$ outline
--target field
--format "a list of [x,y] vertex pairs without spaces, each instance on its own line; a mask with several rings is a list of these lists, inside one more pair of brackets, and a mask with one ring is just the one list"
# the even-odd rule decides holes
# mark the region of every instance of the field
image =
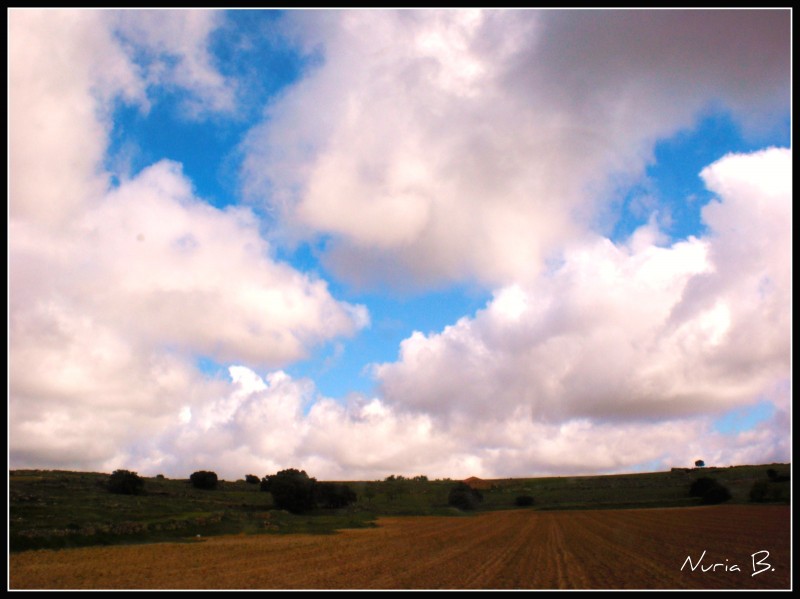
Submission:
[[[293,535],[245,534],[195,538],[194,542],[26,551],[10,555],[10,588],[15,589],[550,589],[788,589],[790,585],[790,507],[786,505],[725,505],[699,507],[611,510],[501,510],[464,517],[423,516],[378,518],[376,527],[344,531],[329,535]],[[754,576],[753,554],[757,552],[755,571],[766,570]]]

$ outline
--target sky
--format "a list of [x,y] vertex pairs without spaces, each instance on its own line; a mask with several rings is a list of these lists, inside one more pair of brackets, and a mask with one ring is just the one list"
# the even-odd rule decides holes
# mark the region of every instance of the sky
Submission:
[[321,480],[373,480],[396,474],[436,478],[558,476],[663,470],[673,467],[789,462],[791,449],[791,46],[789,10],[8,10],[8,369],[8,467],[110,472],[119,468],[177,478],[210,469],[229,481],[296,467]]

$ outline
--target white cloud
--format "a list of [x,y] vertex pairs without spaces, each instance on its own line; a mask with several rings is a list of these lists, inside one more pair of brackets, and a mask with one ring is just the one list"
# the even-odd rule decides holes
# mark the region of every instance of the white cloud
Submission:
[[435,414],[438,422],[507,422],[514,417],[547,427],[584,420],[591,430],[606,430],[592,442],[607,450],[614,436],[604,423],[651,432],[654,426],[636,423],[701,418],[771,397],[774,384],[789,377],[791,313],[791,151],[772,148],[756,154],[727,156],[702,171],[706,183],[721,196],[702,212],[711,233],[704,239],[693,238],[664,248],[642,242],[656,234],[638,231],[628,246],[615,245],[604,238],[566,250],[562,264],[528,287],[514,286],[500,290],[485,309],[433,335],[416,333],[401,343],[400,360],[374,368],[386,401],[395,408]]
[[[272,250],[259,234],[259,224],[249,208],[215,209],[194,196],[191,183],[175,162],[161,161],[111,189],[101,165],[109,137],[111,104],[120,96],[145,104],[145,85],[138,67],[128,60],[113,32],[117,17],[130,24],[148,15],[89,11],[15,11],[10,12],[10,162],[9,283],[10,447],[12,463],[98,465],[143,437],[157,435],[176,421],[201,418],[194,406],[218,395],[221,382],[201,376],[193,364],[198,355],[261,366],[278,366],[303,357],[315,345],[355,332],[369,320],[365,308],[335,301],[323,281],[306,276],[273,259]],[[182,12],[162,15],[170,23],[166,31],[148,29],[155,51],[179,53],[197,81],[174,74],[179,84],[207,91],[204,81],[218,82],[195,55],[210,27],[204,19]],[[181,33],[167,43],[162,35],[172,27]]]
[[[782,13],[696,13],[693,21],[652,21],[652,14],[611,15],[498,11],[290,12],[310,47],[324,42],[326,62],[268,109],[270,122],[254,131],[246,144],[249,192],[264,195],[289,219],[286,235],[333,234],[328,259],[342,274],[362,283],[411,276],[422,284],[474,277],[497,289],[487,308],[433,335],[415,334],[402,343],[400,361],[375,368],[384,396],[341,403],[319,396],[314,384],[271,369],[301,358],[314,346],[353,333],[368,323],[367,309],[334,300],[324,282],[275,261],[250,209],[215,209],[196,198],[178,163],[162,160],[111,189],[103,167],[113,104],[120,98],[147,108],[154,85],[187,90],[189,117],[231,109],[236,86],[215,69],[207,45],[217,15],[189,12],[11,11],[9,21],[10,220],[9,225],[9,426],[11,465],[111,470],[119,466],[176,476],[211,467],[227,478],[298,466],[321,478],[372,478],[394,473],[460,477],[627,470],[645,462],[672,465],[788,458],[788,395],[791,313],[791,155],[786,149],[724,158],[702,172],[718,199],[702,211],[711,234],[665,247],[655,217],[623,246],[586,232],[610,171],[637,176],[656,137],[687,123],[708,100],[721,99],[739,111],[762,115],[784,106],[785,39],[771,24]],[[713,432],[712,415],[765,399],[776,404],[774,418],[734,437]],[[229,381],[203,375],[194,364],[199,354],[233,363]],[[590,50],[599,44],[620,62],[607,67]],[[727,37],[740,18],[747,22],[740,37]],[[666,43],[681,24],[680,45]],[[544,257],[562,261],[543,271]]]
[[[245,470],[262,475],[289,467],[305,468],[311,475],[330,479],[384,477],[391,471],[443,469],[458,460],[449,456],[453,445],[432,430],[429,418],[423,415],[396,415],[378,399],[354,401],[346,406],[319,396],[311,380],[294,380],[282,371],[269,372],[263,379],[247,367],[236,366],[229,369],[232,383],[223,383],[217,398],[205,398],[191,406],[192,420],[174,418],[173,423],[126,454],[120,454],[119,459],[151,473],[162,472],[176,476],[187,476],[192,470],[212,468],[226,478],[242,478]],[[432,466],[431,456],[438,456]]]
[[706,417],[669,419],[656,422],[601,422],[578,417],[558,423],[535,421],[519,412],[498,418],[458,418],[445,425],[432,415],[387,404],[379,399],[354,399],[345,405],[319,396],[311,381],[295,380],[279,370],[263,377],[244,367],[231,367],[232,384],[225,384],[218,397],[195,405],[198,417],[189,422],[177,422],[136,446],[135,451],[118,453],[117,460],[143,473],[187,477],[192,471],[211,468],[228,481],[242,478],[246,472],[263,476],[288,467],[299,468],[322,480],[375,480],[393,474],[456,478],[586,474],[630,471],[637,468],[664,469],[674,466],[691,466],[697,458],[718,466],[788,460],[785,411],[778,411],[774,419],[747,432],[727,436],[714,431],[712,422]]
[[102,13],[94,11],[30,10],[10,10],[9,15],[9,212],[11,217],[21,216],[60,225],[102,193],[108,180],[100,168],[107,142],[106,135],[110,128],[109,114],[97,100],[99,95],[106,100],[118,95],[131,101],[143,101],[144,88],[135,68],[115,42],[111,31],[105,26]]
[[147,86],[184,89],[191,94],[183,104],[189,116],[198,117],[211,112],[232,112],[235,108],[235,83],[222,75],[213,63],[213,57],[209,49],[209,35],[219,26],[224,17],[224,12],[211,10],[160,10],[119,11],[109,12],[108,16],[131,58],[136,60],[143,72]]
[[329,235],[326,264],[353,283],[436,284],[475,278],[494,287],[534,278],[549,257],[593,227],[615,185],[624,185],[641,176],[656,140],[691,124],[701,111],[716,103],[729,107],[741,120],[763,121],[787,110],[789,93],[789,13],[785,11],[346,11],[289,14],[308,50],[320,51],[325,61],[268,108],[265,123],[252,131],[246,143],[244,172],[248,194],[280,211],[287,236]]

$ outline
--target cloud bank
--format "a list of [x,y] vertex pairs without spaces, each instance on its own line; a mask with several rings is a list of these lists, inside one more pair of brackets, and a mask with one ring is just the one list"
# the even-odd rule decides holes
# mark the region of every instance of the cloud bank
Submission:
[[[782,11],[348,11],[288,12],[281,24],[315,66],[273,100],[241,144],[244,196],[270,210],[267,224],[248,206],[213,207],[200,199],[180,164],[167,157],[128,177],[104,167],[116,108],[123,102],[145,112],[165,93],[176,94],[185,119],[235,118],[240,82],[221,74],[210,41],[225,13],[192,11],[54,11],[12,11],[9,15],[9,422],[11,466],[106,470],[123,467],[178,477],[209,467],[228,478],[298,466],[323,479],[381,478],[391,473],[460,477],[590,473],[689,465],[698,457],[717,464],[789,460],[791,281],[791,152],[780,148],[721,157],[699,174],[716,199],[703,208],[704,235],[670,242],[655,214],[627,240],[610,240],[608,219],[622,191],[641,178],[657,141],[691,125],[703,112],[723,107],[756,135],[787,113],[789,90],[789,19]],[[372,365],[378,387],[375,397],[326,398],[311,381],[278,371],[303,359],[318,345],[357,334],[369,324],[367,307],[336,299],[325,281],[275,259],[276,243],[319,242],[323,261],[338,283],[418,289],[472,281],[494,293],[486,307],[437,332],[416,332],[401,344],[397,361]],[[773,406],[771,415],[746,432],[723,435],[714,425],[719,416],[762,402]],[[197,366],[202,357],[229,365],[227,377],[214,377]]]
[[782,11],[463,11],[364,11],[293,13],[289,15],[308,50],[321,56],[320,66],[266,109],[266,122],[252,131],[243,146],[246,155],[243,171],[249,196],[279,212],[286,237],[327,239],[323,259],[337,276],[358,285],[432,286],[473,279],[493,287],[532,280],[564,245],[594,230],[616,190],[641,177],[656,140],[692,125],[700,112],[722,105],[747,122],[785,114],[789,97],[789,27]]
[[[103,165],[111,124],[111,105],[119,99],[146,104],[151,72],[165,53],[178,63],[169,73],[159,75],[188,90],[189,99],[202,100],[207,110],[228,109],[224,78],[209,74],[203,43],[210,28],[192,12],[166,13],[163,29],[146,27],[152,14],[139,12],[124,21],[150,62],[146,70],[134,61],[116,26],[120,13],[85,11],[13,11],[10,18],[11,112],[10,260],[10,424],[12,460],[90,465],[116,454],[116,448],[160,431],[187,398],[209,400],[220,385],[205,378],[193,365],[198,356],[262,367],[277,367],[305,357],[313,346],[342,335],[351,335],[369,322],[366,308],[335,301],[324,281],[310,277],[272,259],[273,250],[259,234],[259,224],[249,208],[216,209],[197,198],[179,165],[164,159],[113,188]],[[164,40],[175,27],[184,34]]]

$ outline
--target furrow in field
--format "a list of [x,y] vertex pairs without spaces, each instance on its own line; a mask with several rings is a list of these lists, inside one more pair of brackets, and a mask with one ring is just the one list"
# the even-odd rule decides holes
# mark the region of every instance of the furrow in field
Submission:
[[[53,551],[33,551],[10,555],[10,588],[71,589],[429,589],[508,588],[529,589],[790,588],[790,514],[788,506],[718,506],[705,508],[601,511],[538,512],[527,510],[488,513],[470,517],[417,517],[380,519],[378,528],[344,531],[335,535],[267,535],[216,537],[198,543],[100,547]],[[709,558],[727,564],[737,563],[742,571],[681,572],[681,565],[689,554],[697,561],[705,548]],[[753,578],[750,553],[769,549],[771,570]]]

